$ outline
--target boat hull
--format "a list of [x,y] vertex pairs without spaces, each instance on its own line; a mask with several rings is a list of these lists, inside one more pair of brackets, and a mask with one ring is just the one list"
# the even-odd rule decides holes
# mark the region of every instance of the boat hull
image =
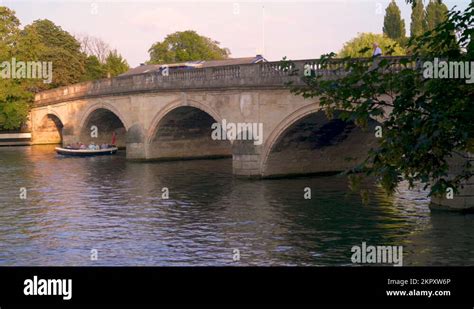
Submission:
[[69,149],[65,148],[57,147],[55,149],[57,153],[61,155],[68,156],[86,157],[95,156],[112,155],[117,153],[118,149],[119,148],[115,147],[104,149],[97,150],[81,149]]

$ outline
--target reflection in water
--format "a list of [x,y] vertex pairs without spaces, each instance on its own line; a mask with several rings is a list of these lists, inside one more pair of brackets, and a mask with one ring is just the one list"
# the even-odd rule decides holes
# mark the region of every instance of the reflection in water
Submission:
[[[371,188],[372,195],[370,205],[363,205],[357,194],[349,192],[346,178],[342,176],[310,177],[256,181],[243,180],[232,177],[230,159],[217,160],[150,163],[127,162],[122,154],[117,156],[88,158],[68,158],[57,156],[49,145],[17,148],[0,148],[0,265],[350,265],[351,247],[364,242],[375,245],[404,245],[404,265],[474,265],[472,251],[474,239],[474,216],[430,213],[426,193],[409,191],[402,187],[399,193],[389,199],[376,187]],[[312,188],[312,199],[306,201],[303,197],[305,187]],[[241,261],[232,261],[233,249],[240,249]],[[20,187],[27,188],[28,199],[19,199]],[[91,249],[98,249],[98,261],[90,261]],[[162,199],[163,187],[169,188],[170,199]]]

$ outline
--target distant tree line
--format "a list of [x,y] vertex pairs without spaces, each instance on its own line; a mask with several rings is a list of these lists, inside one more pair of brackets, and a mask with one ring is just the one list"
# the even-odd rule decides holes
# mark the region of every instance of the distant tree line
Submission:
[[[34,79],[0,78],[0,130],[11,130],[18,129],[26,120],[36,92],[53,88],[90,80],[116,76],[128,70],[128,64],[116,50],[111,50],[109,46],[99,39],[88,37],[77,38],[49,20],[45,19],[35,21],[21,29],[19,20],[16,16],[14,11],[4,6],[0,6],[0,64],[4,61],[10,62],[14,58],[18,61],[30,61],[53,62],[53,78],[51,83],[45,83],[41,80]],[[107,48],[96,49],[94,44]]]
[[[407,43],[409,38],[406,34],[405,20],[401,18],[401,12],[395,0],[392,0],[386,8],[382,30],[382,34],[362,33],[345,44],[337,56],[344,57],[370,57],[372,53],[371,49],[374,42],[378,43],[385,55],[392,55],[396,56],[409,54],[412,52],[408,47]],[[410,28],[410,37],[413,38],[423,35],[426,31],[432,31],[447,19],[448,7],[440,0],[430,0],[425,8],[422,0],[410,0],[412,10]]]
[[[72,35],[48,19],[37,20],[21,29],[19,20],[16,16],[14,11],[4,6],[0,6],[0,62],[9,61],[14,58],[20,61],[32,61],[53,62],[53,77],[51,83],[45,83],[41,80],[30,79],[0,78],[0,131],[15,130],[25,123],[34,99],[34,94],[40,91],[86,81],[117,76],[129,70],[129,66],[126,60],[114,49],[102,39],[85,34]],[[216,60],[228,58],[230,54],[229,49],[220,47],[218,42],[210,38],[198,34],[194,31],[188,30],[168,35],[163,41],[154,43],[148,51],[150,56],[148,64],[160,64],[199,60]]]
[[[432,31],[440,24],[446,20],[448,9],[442,0],[430,0],[425,10],[423,0],[415,0],[411,3],[412,8],[410,30],[410,37],[420,36],[427,31]],[[406,46],[406,39],[405,22],[401,17],[400,10],[395,1],[396,0],[392,0],[386,9],[386,13],[384,19],[383,33],[389,38],[393,39],[401,45]]]

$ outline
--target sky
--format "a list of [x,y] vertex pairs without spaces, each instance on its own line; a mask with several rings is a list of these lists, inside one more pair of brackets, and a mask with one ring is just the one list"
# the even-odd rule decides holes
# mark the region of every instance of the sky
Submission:
[[[119,51],[132,67],[149,60],[148,50],[153,43],[163,40],[167,35],[177,31],[194,30],[221,43],[221,47],[230,48],[231,57],[245,57],[263,54],[266,59],[273,61],[281,60],[285,56],[291,60],[317,58],[322,54],[339,51],[345,42],[362,32],[382,33],[383,20],[386,8],[390,0],[278,0],[274,1],[258,0],[210,0],[206,1],[188,0],[165,1],[161,0],[92,0],[0,0],[0,4],[15,10],[23,26],[37,19],[49,19],[72,34],[86,34],[99,37]],[[404,0],[398,0],[397,3],[401,10],[407,32],[409,32],[411,8]],[[455,5],[461,9],[466,8],[470,0],[444,0],[449,9]]]

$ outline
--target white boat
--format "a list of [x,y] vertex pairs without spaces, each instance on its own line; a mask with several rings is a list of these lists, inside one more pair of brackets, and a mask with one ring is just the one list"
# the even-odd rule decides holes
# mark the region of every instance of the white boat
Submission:
[[111,155],[115,154],[118,150],[118,148],[114,146],[108,148],[95,150],[89,149],[78,149],[68,148],[56,147],[55,149],[57,153],[61,155],[72,156],[92,156],[107,155]]

